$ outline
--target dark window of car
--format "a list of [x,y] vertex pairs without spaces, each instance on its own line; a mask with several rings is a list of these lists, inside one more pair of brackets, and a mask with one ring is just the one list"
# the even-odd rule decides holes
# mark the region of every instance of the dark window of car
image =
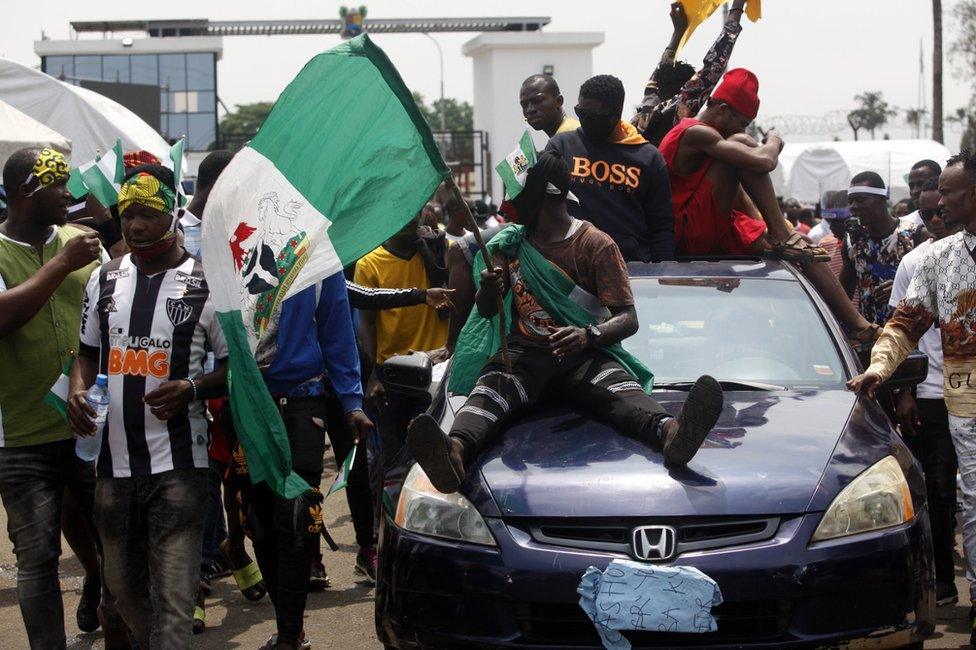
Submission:
[[657,383],[692,381],[702,374],[710,374],[720,380],[768,383],[793,388],[842,389],[846,376],[845,368],[832,337],[809,296],[798,282],[753,278],[633,278],[632,283],[640,325],[638,333],[624,341],[623,345],[651,368]]

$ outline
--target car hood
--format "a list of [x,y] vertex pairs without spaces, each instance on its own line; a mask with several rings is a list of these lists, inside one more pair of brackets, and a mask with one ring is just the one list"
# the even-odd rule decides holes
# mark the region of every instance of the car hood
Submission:
[[[502,516],[559,517],[614,517],[660,515],[770,515],[806,512],[857,400],[853,394],[845,391],[726,392],[722,417],[694,459],[684,468],[665,468],[660,452],[563,406],[552,404],[511,426],[480,458],[477,466]],[[678,413],[687,393],[654,393],[654,397],[671,413]]]

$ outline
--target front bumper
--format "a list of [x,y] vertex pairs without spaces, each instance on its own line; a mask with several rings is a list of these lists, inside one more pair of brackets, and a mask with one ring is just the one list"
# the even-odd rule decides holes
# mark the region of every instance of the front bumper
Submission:
[[[802,647],[889,648],[925,639],[934,630],[934,583],[927,513],[923,510],[904,526],[809,546],[809,540],[821,517],[818,513],[783,519],[775,536],[761,543],[683,554],[673,562],[696,567],[718,582],[725,602],[715,611],[720,630],[706,634],[626,633],[634,647]],[[499,544],[496,549],[423,537],[398,528],[387,518],[381,538],[379,578],[376,593],[376,628],[381,642],[397,648],[568,648],[602,647],[593,626],[579,607],[576,586],[589,565],[604,569],[615,555],[583,551],[538,543],[516,522],[486,519]]]

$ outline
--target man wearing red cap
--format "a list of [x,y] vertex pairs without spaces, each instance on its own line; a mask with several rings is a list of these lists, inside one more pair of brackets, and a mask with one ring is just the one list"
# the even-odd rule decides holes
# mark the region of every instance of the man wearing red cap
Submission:
[[[791,233],[777,201],[769,174],[776,168],[784,141],[772,132],[761,145],[743,132],[755,118],[759,110],[758,79],[748,70],[737,68],[727,72],[697,119],[687,118],[680,121],[662,140],[660,150],[668,166],[675,217],[675,246],[677,255],[739,255],[771,253],[780,258],[802,263],[802,269],[849,332],[857,341],[872,341],[877,330],[857,312],[827,265],[810,263],[830,259],[824,250],[815,247],[798,233]],[[746,197],[754,203],[762,218],[755,218],[736,208],[748,203]]]

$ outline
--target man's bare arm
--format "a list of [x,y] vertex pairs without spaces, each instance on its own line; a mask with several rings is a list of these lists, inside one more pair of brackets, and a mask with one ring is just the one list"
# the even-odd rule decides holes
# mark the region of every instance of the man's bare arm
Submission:
[[778,164],[778,157],[784,142],[773,133],[765,144],[754,146],[735,139],[724,139],[716,130],[704,125],[696,125],[687,130],[682,139],[679,157],[679,168],[684,168],[683,163],[697,154],[702,154],[739,169],[765,174],[773,171]]

